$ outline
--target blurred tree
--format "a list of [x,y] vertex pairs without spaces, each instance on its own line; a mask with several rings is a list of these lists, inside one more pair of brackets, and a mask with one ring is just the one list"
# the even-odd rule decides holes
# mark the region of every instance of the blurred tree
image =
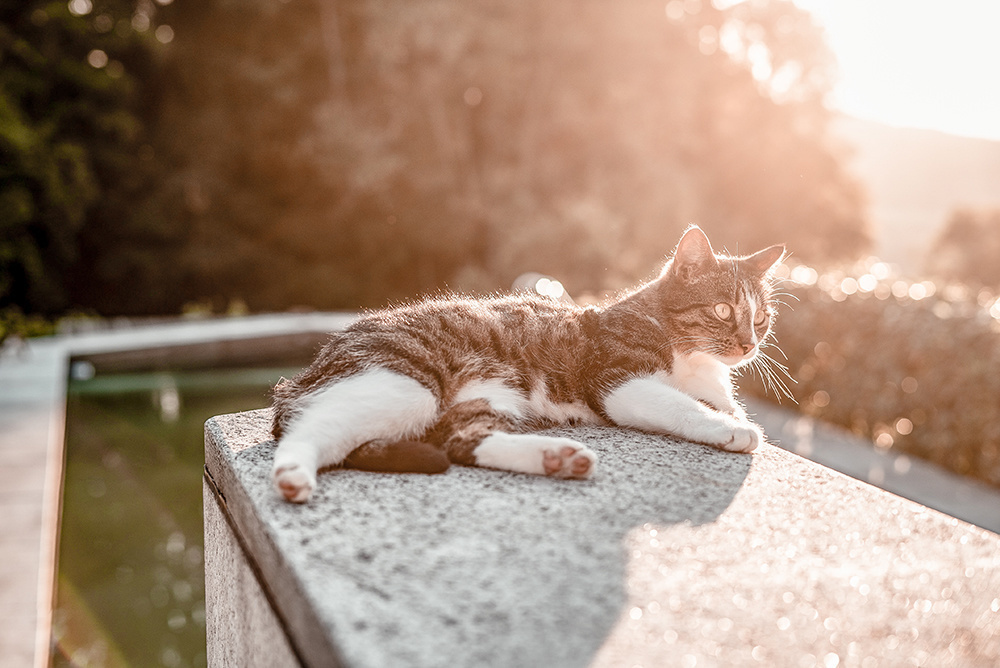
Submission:
[[979,209],[963,208],[952,212],[927,259],[928,270],[934,275],[976,286],[988,286],[995,289],[1000,287],[1000,209]]
[[[315,235],[294,259],[295,273],[285,266],[297,218],[307,217],[319,222],[330,213],[332,183],[326,183],[311,149],[319,133],[312,123],[316,101],[325,95],[325,69],[318,43],[315,6],[306,2],[286,4],[265,0],[234,2],[208,0],[195,3],[172,3],[158,9],[157,20],[171,28],[173,38],[144,87],[155,100],[146,116],[151,134],[145,157],[159,171],[156,184],[132,203],[127,225],[102,229],[90,239],[93,260],[89,268],[88,303],[104,313],[177,313],[188,303],[208,301],[215,309],[240,300],[259,308],[285,308],[302,281],[317,280],[316,265],[323,262],[322,239]],[[122,291],[113,288],[126,282],[135,289]]]
[[[392,99],[409,100],[428,108],[424,118],[438,119],[430,125],[410,115],[414,137],[435,138],[435,147],[408,141],[401,151],[420,173],[447,183],[450,168],[470,176],[453,189],[485,220],[491,247],[500,250],[493,276],[513,265],[536,267],[565,278],[574,287],[634,280],[668,251],[685,225],[699,221],[733,251],[786,240],[801,259],[819,263],[858,257],[869,244],[860,189],[846,174],[826,132],[829,115],[822,101],[830,86],[832,59],[809,16],[789,2],[747,2],[721,12],[708,3],[672,2],[665,7],[657,3],[552,2],[539,6],[497,2],[451,7],[432,24],[414,7],[409,21],[368,20],[368,25],[391,27],[396,33],[372,33],[371,58],[378,58],[391,43],[408,56],[409,69],[393,79]],[[601,273],[610,268],[623,276],[610,280]],[[490,16],[488,29],[476,23],[484,15]],[[447,50],[435,36],[449,34]],[[397,104],[390,113],[405,114]]]
[[[478,292],[505,288],[522,271],[535,270],[559,276],[573,292],[619,287],[649,273],[691,222],[704,224],[714,239],[734,252],[784,240],[803,261],[855,258],[867,244],[858,189],[846,176],[826,134],[830,58],[808,16],[785,0],[749,0],[721,10],[708,1],[492,0],[348,0],[209,0],[185,3],[118,2],[109,4],[168,27],[175,39],[153,60],[137,46],[130,58],[115,55],[119,77],[109,79],[110,67],[85,70],[118,94],[118,109],[133,123],[131,133],[97,145],[88,131],[79,162],[89,168],[77,182],[77,218],[64,217],[56,227],[78,259],[69,274],[40,269],[24,285],[69,285],[72,302],[105,313],[177,312],[187,301],[244,302],[253,310],[374,305],[448,287]],[[82,63],[104,37],[141,45],[151,30],[95,33],[97,5],[82,24],[56,4],[62,22],[80,27]],[[13,189],[1,205],[39,225]],[[122,45],[99,46],[108,55]]]
[[782,239],[799,260],[816,264],[857,258],[872,244],[862,212],[864,203],[861,188],[842,168],[842,153],[827,132],[830,115],[823,102],[831,87],[834,62],[821,33],[808,14],[787,0],[764,2],[751,0],[717,12],[707,9],[679,20],[703,55],[694,159],[699,187],[700,219],[708,229],[721,229],[720,237],[730,250],[757,248]]
[[143,36],[133,27],[139,3],[122,0],[75,0],[71,2],[6,2],[0,5],[0,235],[0,306],[14,305],[36,313],[56,314],[70,306],[73,269],[81,259],[81,237],[86,226],[119,212],[139,178],[134,158],[141,131],[133,77],[140,74],[149,61]]

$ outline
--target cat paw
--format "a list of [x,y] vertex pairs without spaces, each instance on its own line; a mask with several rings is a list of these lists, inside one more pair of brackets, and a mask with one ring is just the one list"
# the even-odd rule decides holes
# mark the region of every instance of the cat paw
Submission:
[[297,464],[276,465],[273,471],[273,481],[276,489],[286,501],[297,503],[305,503],[309,498],[316,484],[315,476],[309,474],[305,468]]
[[733,431],[732,438],[728,443],[722,445],[722,449],[732,452],[736,452],[747,453],[751,452],[764,442],[765,438],[761,428],[754,424],[749,422],[738,422]]
[[535,434],[511,434],[495,432],[483,440],[474,451],[475,462],[477,466],[552,477],[582,479],[590,477],[595,467],[596,455],[584,445],[571,439]]
[[543,450],[543,466],[545,475],[561,478],[583,479],[589,478],[595,467],[596,461],[596,455],[588,448],[578,445],[565,444],[558,447]]

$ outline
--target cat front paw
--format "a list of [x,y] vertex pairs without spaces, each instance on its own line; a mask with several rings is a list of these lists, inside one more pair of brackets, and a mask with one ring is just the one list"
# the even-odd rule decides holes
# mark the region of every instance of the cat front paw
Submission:
[[288,502],[303,503],[307,502],[316,484],[316,476],[311,474],[302,466],[298,464],[275,465],[272,475],[275,488]]
[[732,439],[727,443],[721,446],[725,451],[735,452],[748,453],[754,450],[765,441],[764,433],[759,426],[750,422],[738,422],[734,428],[732,434]]
[[543,467],[546,475],[560,478],[581,479],[589,478],[595,468],[596,456],[591,450],[578,444],[571,442],[558,447],[543,449]]

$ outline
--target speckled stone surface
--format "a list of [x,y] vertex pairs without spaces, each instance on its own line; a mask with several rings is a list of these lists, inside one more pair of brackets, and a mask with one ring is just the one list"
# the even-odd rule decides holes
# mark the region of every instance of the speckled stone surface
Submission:
[[308,506],[281,502],[267,479],[275,445],[267,433],[267,410],[212,418],[206,426],[207,469],[260,569],[301,657],[310,665],[385,666],[1000,666],[1000,537],[849,478],[769,445],[750,455],[730,454],[662,437],[609,428],[578,428],[553,431],[588,443],[601,458],[594,478],[581,483],[456,466],[439,476],[334,471],[323,474]]

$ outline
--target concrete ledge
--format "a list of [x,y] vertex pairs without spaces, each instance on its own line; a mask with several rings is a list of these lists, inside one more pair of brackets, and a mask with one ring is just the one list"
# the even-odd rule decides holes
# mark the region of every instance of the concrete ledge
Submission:
[[203,485],[206,562],[224,566],[206,570],[207,592],[206,610],[211,616],[206,623],[229,642],[209,644],[207,658],[210,665],[240,666],[244,668],[269,668],[298,665],[298,661],[259,581],[221,506],[219,498],[208,485],[207,479]]
[[[268,476],[274,445],[267,434],[267,410],[215,417],[206,424],[206,479],[261,586],[262,592],[300,662],[309,666],[395,666],[776,665],[875,666],[879,665],[990,666],[1000,664],[1000,536],[915,504],[768,445],[752,456],[724,453],[667,438],[608,428],[558,430],[590,444],[600,455],[600,468],[591,482],[561,481],[458,466],[441,476],[397,475],[336,471],[324,474],[309,506],[285,505],[271,490]],[[225,574],[209,577],[209,603],[237,616],[243,607],[219,601],[227,595]],[[213,622],[209,609],[209,644],[238,642]],[[207,560],[206,569],[226,569],[231,560]]]

